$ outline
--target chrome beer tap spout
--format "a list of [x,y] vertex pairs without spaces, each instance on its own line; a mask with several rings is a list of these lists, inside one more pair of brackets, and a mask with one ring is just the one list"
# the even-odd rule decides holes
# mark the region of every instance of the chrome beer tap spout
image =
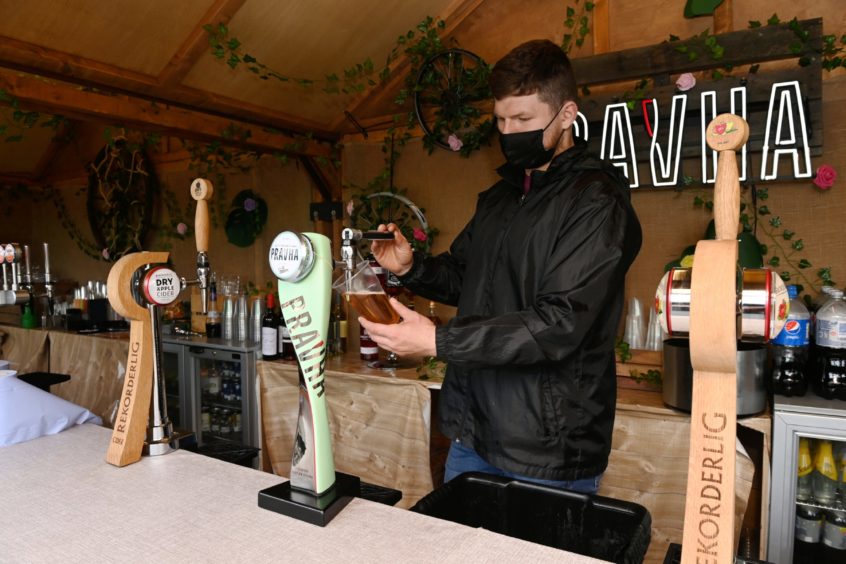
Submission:
[[43,243],[44,269],[44,284],[48,307],[48,312],[51,317],[54,315],[54,307],[53,284],[51,274],[49,254],[49,244],[46,242]]
[[392,240],[394,237],[393,233],[377,231],[366,231],[350,228],[344,228],[341,233],[342,243],[340,253],[342,258],[334,264],[343,269],[346,281],[348,286],[355,268],[355,258],[357,254],[356,243],[362,240]]

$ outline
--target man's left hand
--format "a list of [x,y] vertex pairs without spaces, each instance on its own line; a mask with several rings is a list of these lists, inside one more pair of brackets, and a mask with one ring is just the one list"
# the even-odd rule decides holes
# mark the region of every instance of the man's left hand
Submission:
[[429,319],[406,307],[394,298],[390,298],[390,303],[403,319],[399,324],[382,324],[371,322],[362,317],[358,318],[359,323],[365,328],[372,339],[382,348],[403,357],[436,356],[436,327]]

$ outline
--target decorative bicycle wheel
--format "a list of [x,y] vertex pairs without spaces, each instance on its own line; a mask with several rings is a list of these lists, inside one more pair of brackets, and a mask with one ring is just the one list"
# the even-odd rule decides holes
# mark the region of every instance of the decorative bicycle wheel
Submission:
[[449,49],[429,57],[421,66],[417,77],[414,96],[414,108],[417,119],[424,132],[424,145],[431,151],[436,146],[466,155],[488,140],[494,129],[494,123],[490,116],[490,89],[487,81],[491,69],[479,56],[462,49]]
[[144,240],[149,229],[151,221],[155,180],[142,150],[129,148],[125,139],[119,139],[101,149],[89,167],[89,180],[87,198],[87,213],[93,236],[100,249],[108,251],[108,258],[113,261],[127,253],[142,250]]
[[[402,195],[392,192],[379,192],[362,196],[359,204],[354,208],[351,219],[353,225],[365,229],[375,228],[381,223],[395,223],[400,229],[403,234],[416,250],[428,252],[431,247],[431,238],[437,231],[430,228],[423,210],[415,205],[413,201]],[[362,246],[369,247],[369,241]]]

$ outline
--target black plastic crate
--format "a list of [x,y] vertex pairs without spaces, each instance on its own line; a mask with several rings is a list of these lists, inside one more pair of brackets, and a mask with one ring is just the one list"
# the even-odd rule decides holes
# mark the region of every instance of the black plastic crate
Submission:
[[651,538],[651,516],[645,508],[637,504],[594,495],[590,495],[482,473],[471,472],[462,475],[438,488],[419,501],[411,510],[423,514],[474,527],[482,527],[494,532],[599,559],[627,564],[642,562]]
[[251,467],[254,459],[260,451],[258,448],[232,443],[220,441],[221,442],[208,442],[198,446],[195,441],[193,444],[182,444],[181,446],[186,450],[227,462],[247,467]]

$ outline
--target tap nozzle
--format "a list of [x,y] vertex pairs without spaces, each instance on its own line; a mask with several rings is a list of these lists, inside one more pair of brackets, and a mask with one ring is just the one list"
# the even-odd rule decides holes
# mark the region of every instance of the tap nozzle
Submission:
[[209,289],[210,284],[209,283],[211,270],[209,264],[207,253],[203,252],[197,252],[197,275],[198,287],[200,291],[200,295],[202,310],[203,315],[208,313]]

